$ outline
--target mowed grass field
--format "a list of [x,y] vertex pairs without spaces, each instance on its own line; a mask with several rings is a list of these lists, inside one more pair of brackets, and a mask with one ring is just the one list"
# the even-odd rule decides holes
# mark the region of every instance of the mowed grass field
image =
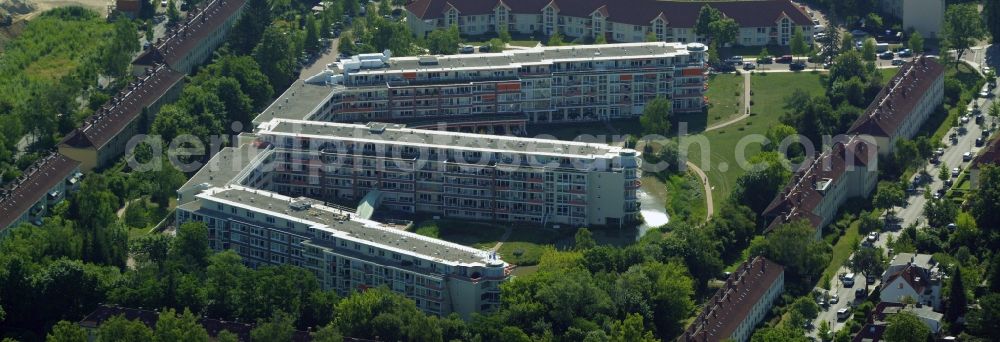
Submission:
[[724,128],[705,133],[682,137],[682,146],[688,143],[688,160],[704,170],[713,188],[713,201],[716,207],[725,201],[739,176],[746,171],[739,165],[762,150],[759,143],[741,143],[744,138],[757,134],[764,135],[768,128],[779,123],[779,119],[786,110],[784,108],[785,98],[798,88],[819,96],[824,92],[819,73],[809,72],[798,73],[755,73],[751,78],[751,88],[753,92],[750,117]]
[[[511,234],[498,250],[499,256],[505,261],[520,266],[536,265],[546,248],[554,248],[559,241],[571,237],[575,230],[568,229],[558,230],[526,225],[512,225]],[[496,224],[458,221],[452,220],[426,220],[416,224],[413,229],[415,233],[426,236],[440,239],[484,250],[492,249],[503,237],[505,229],[504,225]]]
[[716,123],[723,122],[739,116],[742,113],[744,76],[733,73],[711,75],[709,79],[709,87],[706,93],[710,107],[708,112],[707,125],[710,126]]

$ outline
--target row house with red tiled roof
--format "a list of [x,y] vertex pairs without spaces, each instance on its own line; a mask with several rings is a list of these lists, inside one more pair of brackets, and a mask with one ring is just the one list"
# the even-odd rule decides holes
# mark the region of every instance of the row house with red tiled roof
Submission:
[[654,34],[659,41],[688,43],[705,41],[705,37],[695,34],[694,29],[700,8],[707,4],[722,12],[723,16],[734,20],[740,27],[735,44],[747,46],[758,46],[770,44],[788,45],[795,28],[801,29],[806,37],[811,37],[813,21],[802,8],[787,0],[716,1],[594,0],[415,0],[406,5],[407,21],[415,35],[423,37],[431,31],[456,25],[463,35],[492,35],[506,29],[509,33],[550,35],[557,32],[569,37],[591,38],[603,35],[608,41],[623,42],[643,42],[647,34]]
[[53,153],[38,160],[16,179],[0,190],[0,237],[6,235],[10,229],[24,222],[39,224],[42,217],[47,213],[50,208],[65,199],[67,192],[75,190],[78,186],[82,175],[79,170],[80,163],[57,153]]
[[244,7],[246,0],[213,0],[188,12],[186,20],[170,30],[149,49],[140,54],[132,64],[134,79],[58,144],[59,152],[79,162],[83,170],[101,169],[113,164],[124,154],[132,139],[148,129],[160,107],[177,99],[183,84],[184,76],[192,71],[198,65],[207,61],[216,47],[220,45]]
[[822,228],[833,221],[841,205],[851,197],[867,197],[877,184],[877,159],[876,150],[873,143],[863,137],[853,136],[846,142],[836,143],[831,149],[822,153],[814,159],[805,161],[797,172],[793,174],[791,181],[761,214],[770,221],[767,232],[782,224],[805,219],[816,229],[816,238],[822,237]]
[[877,185],[877,157],[891,155],[894,146],[899,139],[912,139],[926,120],[943,103],[943,67],[933,59],[921,56],[901,67],[897,73],[885,86],[866,110],[848,129],[846,142],[835,143],[831,149],[804,163],[794,175],[790,183],[783,189],[762,214],[769,222],[767,232],[782,224],[798,220],[807,220],[816,230],[816,238],[822,237],[822,228],[832,222],[842,204],[851,197],[868,197]]
[[784,270],[782,266],[761,256],[758,256],[749,261],[745,262],[730,275],[725,284],[705,305],[701,312],[691,323],[676,342],[708,342],[729,341],[744,342],[749,340],[755,328],[768,314],[774,302],[780,297],[784,290]]
[[889,80],[866,110],[852,125],[847,134],[863,134],[873,136],[878,147],[881,156],[891,155],[898,139],[912,139],[929,116],[943,104],[944,93],[943,89],[944,67],[934,59],[923,55],[902,66],[895,76]]

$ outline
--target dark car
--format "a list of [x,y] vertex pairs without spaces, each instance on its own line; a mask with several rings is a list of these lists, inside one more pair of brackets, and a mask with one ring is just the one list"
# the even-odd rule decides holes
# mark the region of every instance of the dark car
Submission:
[[980,147],[984,145],[984,141],[985,142],[983,137],[980,137],[975,140],[975,146]]
[[792,63],[793,61],[793,56],[791,55],[785,55],[780,57],[775,61],[778,63]]
[[491,47],[489,46],[491,45],[483,45],[479,47],[479,52],[490,52]]
[[757,63],[760,64],[772,64],[774,61],[774,57],[772,56],[764,56],[766,57],[759,58],[757,59]]
[[882,53],[878,56],[882,59],[887,60],[891,60],[895,57],[892,51],[887,51]]
[[793,71],[800,71],[805,69],[806,68],[806,64],[805,63],[800,61],[801,62],[796,62],[789,64],[789,69]]
[[912,56],[912,51],[909,49],[904,49],[898,52],[898,57],[903,58]]

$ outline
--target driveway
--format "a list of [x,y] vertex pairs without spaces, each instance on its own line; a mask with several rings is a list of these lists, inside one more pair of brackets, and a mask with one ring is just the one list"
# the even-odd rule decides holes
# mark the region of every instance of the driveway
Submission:
[[331,38],[329,47],[322,51],[318,57],[310,64],[305,65],[300,71],[299,79],[305,79],[315,75],[325,70],[326,69],[326,65],[334,62],[338,59],[339,53],[338,48],[339,38]]

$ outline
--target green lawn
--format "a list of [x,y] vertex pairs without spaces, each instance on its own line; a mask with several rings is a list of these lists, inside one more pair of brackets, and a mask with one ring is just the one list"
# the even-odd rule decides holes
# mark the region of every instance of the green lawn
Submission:
[[[755,94],[752,96],[751,117],[733,125],[698,136],[691,136],[682,139],[681,147],[690,142],[687,159],[704,170],[713,188],[713,201],[717,208],[728,196],[737,179],[744,171],[737,162],[737,155],[741,156],[743,161],[760,152],[760,145],[753,143],[746,145],[743,151],[737,151],[738,143],[744,138],[752,134],[765,134],[768,128],[778,123],[781,115],[785,112],[784,105],[785,98],[796,89],[802,89],[816,96],[824,92],[818,73],[808,72],[780,73],[754,74],[751,79],[751,88]],[[680,118],[681,122],[689,119],[692,115]],[[707,142],[707,146],[700,145],[699,140]],[[707,155],[703,155],[702,149],[707,149]],[[702,160],[707,157],[707,164]]]
[[848,227],[833,247],[831,257],[831,261],[823,272],[823,277],[820,279],[836,279],[836,273],[840,268],[849,258],[853,251],[855,246],[860,240],[859,228],[860,220],[854,220]]
[[428,220],[420,223],[415,229],[415,233],[426,236],[440,239],[464,245],[485,249],[492,248],[495,244],[502,236],[504,231],[503,227],[489,224],[448,220]]
[[708,89],[705,95],[708,97],[709,107],[707,123],[710,126],[716,123],[726,121],[732,118],[737,117],[742,114],[743,94],[743,76],[732,73],[718,74],[710,76]]
[[[572,235],[576,231],[568,229],[558,230],[526,225],[514,225],[511,234],[501,247],[498,253],[504,261],[521,266],[536,265],[540,257],[546,248],[555,246],[558,241]],[[494,247],[504,233],[504,226],[497,224],[458,221],[454,220],[426,220],[416,225],[414,229],[415,233],[481,249],[489,249]]]

